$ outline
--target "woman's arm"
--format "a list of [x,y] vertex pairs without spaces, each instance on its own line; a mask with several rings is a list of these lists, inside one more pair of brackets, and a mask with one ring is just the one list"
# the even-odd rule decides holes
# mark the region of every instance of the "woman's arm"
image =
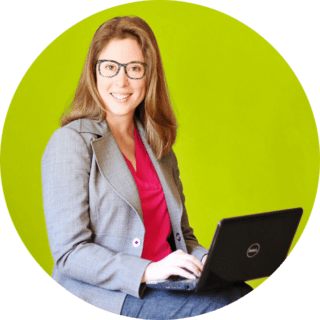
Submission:
[[188,253],[195,256],[200,262],[208,252],[208,250],[200,245],[193,232],[193,229],[190,227],[187,213],[185,205],[185,197],[183,193],[183,189],[182,184],[180,178],[180,174],[177,159],[172,149],[172,153],[173,171],[173,176],[178,189],[183,206],[183,212],[181,220],[181,225],[184,238],[187,247]]
[[49,142],[42,158],[42,181],[44,208],[50,247],[56,266],[60,272],[69,277],[110,290],[118,290],[139,297],[143,288],[140,284],[145,270],[150,261],[122,253],[112,251],[93,242],[92,238],[93,234],[90,228],[89,185],[90,172],[92,161],[92,152],[88,141],[75,130],[64,127],[56,131]]

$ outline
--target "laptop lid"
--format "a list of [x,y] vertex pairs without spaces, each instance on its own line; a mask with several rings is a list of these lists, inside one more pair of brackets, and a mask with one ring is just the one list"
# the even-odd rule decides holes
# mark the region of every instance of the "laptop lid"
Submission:
[[204,268],[196,290],[199,291],[207,287],[222,285],[232,282],[240,282],[270,276],[280,265],[285,259],[287,255],[301,218],[303,212],[302,208],[289,209],[257,214],[228,218],[221,220],[218,224],[208,255],[207,261]]

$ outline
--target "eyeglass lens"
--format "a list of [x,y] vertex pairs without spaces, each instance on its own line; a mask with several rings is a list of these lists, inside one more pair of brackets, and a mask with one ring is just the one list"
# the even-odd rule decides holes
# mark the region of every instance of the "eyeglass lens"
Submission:
[[[142,78],[145,73],[145,67],[143,64],[137,63],[131,63],[126,66],[126,71],[128,76],[135,79]],[[116,63],[108,61],[105,61],[101,63],[100,68],[101,75],[107,77],[111,77],[116,75],[118,71],[119,67]]]

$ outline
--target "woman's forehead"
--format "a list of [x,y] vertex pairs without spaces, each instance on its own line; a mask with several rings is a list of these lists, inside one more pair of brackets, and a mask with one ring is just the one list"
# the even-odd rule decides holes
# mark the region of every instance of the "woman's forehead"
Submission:
[[99,56],[99,60],[100,59],[114,60],[121,63],[127,63],[132,61],[136,61],[145,62],[143,53],[140,46],[136,40],[131,38],[126,39],[114,39],[109,41],[105,47],[101,52]]

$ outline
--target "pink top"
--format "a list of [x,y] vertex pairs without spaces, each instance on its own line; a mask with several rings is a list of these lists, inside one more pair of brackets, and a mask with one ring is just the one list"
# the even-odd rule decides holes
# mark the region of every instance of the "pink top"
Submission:
[[171,225],[166,203],[162,187],[156,172],[138,133],[135,127],[134,131],[135,145],[136,171],[129,160],[124,156],[130,170],[136,183],[139,192],[143,215],[145,230],[144,246],[143,247],[142,258],[156,262],[162,259],[172,252],[172,251],[167,239],[171,232]]

